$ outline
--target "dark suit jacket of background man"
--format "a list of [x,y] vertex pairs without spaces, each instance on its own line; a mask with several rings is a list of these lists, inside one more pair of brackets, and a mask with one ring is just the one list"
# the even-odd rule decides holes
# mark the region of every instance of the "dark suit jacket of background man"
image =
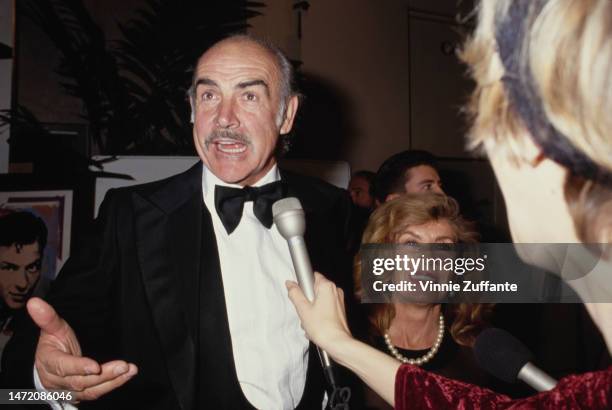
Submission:
[[[218,255],[211,218],[202,197],[202,164],[198,163],[186,172],[157,182],[109,191],[101,207],[94,235],[85,243],[79,244],[52,287],[47,299],[74,329],[85,355],[101,361],[120,359],[137,364],[140,373],[125,385],[94,402],[82,402],[79,408],[193,409],[197,408],[226,409],[250,408],[238,383],[234,363]],[[344,255],[347,214],[350,204],[345,192],[321,181],[281,171],[281,178],[288,186],[288,194],[299,198],[305,210],[307,225],[305,237],[314,268],[349,286],[350,262]],[[4,368],[10,384],[23,388],[32,378],[33,353],[37,338],[36,329],[30,329],[15,337],[5,354]],[[305,393],[299,408],[310,409],[320,408],[323,395],[324,383],[317,353],[311,344]]]

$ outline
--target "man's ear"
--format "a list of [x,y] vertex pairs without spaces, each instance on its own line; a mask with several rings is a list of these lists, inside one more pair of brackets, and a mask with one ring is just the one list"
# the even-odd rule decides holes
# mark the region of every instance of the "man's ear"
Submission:
[[294,95],[289,100],[286,107],[283,120],[281,126],[280,130],[280,134],[286,134],[290,132],[292,128],[299,104],[299,100],[298,96]]
[[190,114],[190,123],[194,124],[195,120],[195,115],[194,98],[189,97],[191,98],[188,98],[190,106],[191,111]]
[[391,193],[386,196],[385,201],[386,202],[390,201],[401,196],[401,194],[397,193]]

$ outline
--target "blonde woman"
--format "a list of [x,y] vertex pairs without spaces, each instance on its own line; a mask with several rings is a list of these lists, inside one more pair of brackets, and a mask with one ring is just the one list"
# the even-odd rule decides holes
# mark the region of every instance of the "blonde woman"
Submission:
[[[595,294],[612,298],[612,147],[612,0],[497,0],[480,2],[478,27],[466,45],[463,54],[477,85],[469,107],[472,114],[471,147],[483,149],[489,157],[505,198],[514,242],[571,243],[598,243],[604,256],[589,274],[577,281],[569,282],[586,301]],[[308,336],[339,362],[353,371],[397,409],[416,408],[498,407],[555,409],[560,408],[608,409],[612,407],[612,369],[563,378],[552,391],[513,401],[507,397],[469,384],[454,381],[401,362],[351,338],[344,318],[342,295],[331,282],[317,274],[315,302],[311,304],[305,299],[295,284],[288,284],[290,297],[295,304]],[[586,304],[588,310],[612,353],[612,303]]]
[[[445,305],[430,303],[402,303],[397,301],[390,303],[365,304],[370,328],[367,342],[379,350],[392,355],[399,360],[448,377],[481,385],[488,384],[488,377],[475,363],[471,349],[475,338],[485,324],[486,317],[493,305],[469,304]],[[451,197],[434,193],[402,195],[381,205],[371,216],[362,238],[362,244],[394,243],[399,244],[474,243],[478,236],[473,225],[460,215],[458,203]],[[354,273],[357,299],[361,300],[363,296],[361,285],[361,257],[357,254]],[[367,404],[372,408],[388,408],[372,391],[367,391]]]

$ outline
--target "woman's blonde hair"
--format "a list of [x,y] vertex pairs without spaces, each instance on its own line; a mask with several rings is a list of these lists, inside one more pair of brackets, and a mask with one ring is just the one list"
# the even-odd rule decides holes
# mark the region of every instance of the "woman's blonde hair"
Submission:
[[609,243],[612,238],[612,114],[612,0],[497,0],[481,2],[479,8],[479,23],[473,35],[466,43],[461,53],[476,83],[467,111],[471,118],[469,147],[476,150],[486,146],[508,156],[513,161],[520,161],[524,136],[528,134],[547,156],[564,166],[568,171],[564,191],[580,239],[584,242]]
[[[406,194],[385,203],[376,209],[372,214],[362,237],[362,244],[371,243],[395,243],[399,237],[408,227],[420,225],[435,221],[447,221],[453,229],[456,242],[461,243],[473,243],[477,241],[478,234],[473,223],[466,220],[461,216],[457,202],[452,198],[444,195],[432,193],[422,193],[420,194]],[[451,335],[460,345],[472,345],[476,335],[485,322],[485,318],[492,309],[492,305],[466,304],[458,304],[452,309],[448,309],[445,313],[450,324]],[[368,318],[374,333],[381,335],[387,331],[395,314],[394,304],[368,304]],[[355,294],[357,299],[361,299],[363,292],[361,285],[361,256],[359,252],[355,258],[354,271]]]

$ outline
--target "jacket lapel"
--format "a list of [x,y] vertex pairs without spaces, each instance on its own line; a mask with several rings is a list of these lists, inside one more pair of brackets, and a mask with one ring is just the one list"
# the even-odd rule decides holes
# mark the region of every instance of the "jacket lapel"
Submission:
[[164,185],[153,185],[150,190],[133,194],[133,202],[136,216],[137,244],[137,251],[145,289],[164,352],[170,380],[182,409],[192,409],[194,405],[195,391],[196,361],[195,325],[197,321],[197,293],[201,242],[200,225],[203,204],[201,190],[202,165],[199,163],[188,171],[168,180]]
[[253,409],[243,393],[239,383],[235,366],[232,343],[227,317],[227,310],[225,301],[223,284],[217,245],[209,209],[204,208],[201,231],[204,242],[201,251],[199,295],[199,378],[198,395],[200,406],[208,408],[229,409]]
[[[299,199],[305,213],[306,227],[304,238],[312,264],[314,270],[328,274],[332,271],[324,249],[331,247],[333,252],[334,238],[328,236],[328,229],[333,223],[328,203],[321,202],[321,198],[325,197],[318,192],[313,191],[314,187],[311,181],[303,181],[305,177],[280,169],[281,178],[287,186],[287,197],[295,197]],[[309,346],[309,360],[305,387],[303,396],[296,410],[309,409],[320,407],[324,390],[326,385],[324,378],[316,345],[311,342]]]
[[306,229],[304,237],[314,270],[327,273],[331,271],[327,261],[325,249],[334,238],[329,236],[329,230],[330,226],[337,224],[337,220],[333,222],[329,203],[324,203],[321,199],[326,197],[315,191],[312,185],[309,181],[304,181],[304,177],[281,169],[280,172],[282,180],[287,184],[287,196],[298,198],[304,210],[306,222]]

